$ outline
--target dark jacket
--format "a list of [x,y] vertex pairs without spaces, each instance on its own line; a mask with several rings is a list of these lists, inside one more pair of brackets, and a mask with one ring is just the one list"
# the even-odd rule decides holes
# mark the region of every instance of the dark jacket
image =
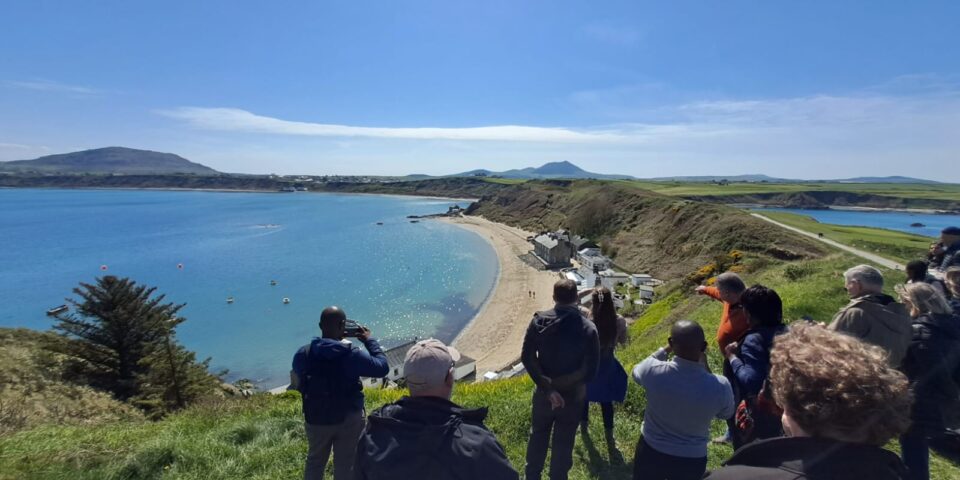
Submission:
[[738,355],[730,363],[736,384],[734,389],[738,399],[755,396],[761,391],[763,383],[768,377],[770,366],[770,353],[775,336],[785,332],[786,326],[780,325],[775,327],[762,326],[754,327],[748,331],[738,346]]
[[367,353],[349,343],[327,338],[314,338],[311,343],[300,348],[294,355],[292,369],[296,380],[292,386],[303,394],[303,410],[306,422],[313,425],[326,425],[340,423],[346,413],[364,410],[364,399],[360,377],[380,378],[385,376],[389,370],[387,359],[377,341],[371,338],[365,342]]
[[940,270],[945,272],[949,267],[956,266],[960,266],[960,242],[954,244],[945,250],[943,258],[939,266]]
[[783,437],[754,442],[739,449],[722,467],[707,474],[704,479],[719,480],[909,480],[906,469],[896,454],[875,446],[845,443],[827,439],[806,437]]
[[524,339],[521,359],[524,366],[538,388],[547,391],[555,390],[561,392],[573,391],[589,382],[597,374],[599,355],[599,340],[595,325],[584,317],[575,306],[558,306],[551,310],[536,313],[529,326]]
[[830,329],[851,335],[873,345],[883,348],[888,354],[888,365],[894,368],[899,368],[911,339],[910,320],[903,305],[895,301],[891,296],[884,294],[871,294],[852,299],[850,303],[839,311],[829,326]]
[[934,432],[942,431],[944,427],[942,409],[948,405],[953,406],[960,395],[960,317],[948,314],[925,314],[913,319],[913,339],[908,349],[903,365],[903,369],[911,383],[915,401],[911,417],[916,425]]
[[445,399],[434,397],[406,397],[394,403],[385,405],[371,414],[366,428],[358,444],[354,471],[356,480],[399,479],[403,480],[426,479],[519,479],[518,475],[507,458],[504,450],[495,437],[483,424],[488,409],[464,409]]

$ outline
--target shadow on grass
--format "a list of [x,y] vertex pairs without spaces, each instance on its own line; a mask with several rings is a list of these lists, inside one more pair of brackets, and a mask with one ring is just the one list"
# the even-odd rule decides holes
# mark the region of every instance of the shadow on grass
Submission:
[[617,448],[612,435],[605,439],[608,460],[604,459],[587,430],[583,430],[581,434],[582,443],[587,453],[587,468],[591,475],[591,478],[606,479],[620,479],[631,478],[632,472],[632,465],[627,464],[622,453]]

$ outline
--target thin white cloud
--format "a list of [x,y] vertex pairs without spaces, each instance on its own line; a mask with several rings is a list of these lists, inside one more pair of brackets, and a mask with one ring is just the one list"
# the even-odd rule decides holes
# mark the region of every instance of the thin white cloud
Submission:
[[[323,148],[325,162],[339,159],[345,166],[340,174],[362,169],[367,173],[381,170],[399,174],[405,168],[416,172],[437,173],[436,166],[445,163],[450,171],[484,167],[516,168],[554,160],[573,159],[588,169],[647,177],[703,173],[720,174],[761,173],[792,178],[824,178],[865,174],[914,176],[960,182],[952,168],[960,148],[960,89],[951,89],[948,82],[937,82],[936,89],[918,88],[908,95],[870,89],[842,95],[814,95],[784,98],[699,100],[645,108],[631,98],[650,96],[647,88],[634,87],[579,95],[580,107],[588,113],[592,104],[598,117],[617,121],[577,129],[511,125],[468,128],[378,128],[291,121],[258,115],[240,109],[186,107],[160,112],[197,129],[319,139],[325,142],[299,143],[292,140],[256,140],[280,148],[283,144],[304,151],[290,158],[306,158]],[[634,107],[606,116],[612,98]],[[305,160],[303,172],[317,167]]]
[[258,115],[242,109],[225,108],[181,107],[173,109],[157,111],[162,115],[185,121],[191,126],[201,129],[287,135],[329,137],[359,137],[397,139],[534,142],[557,143],[597,143],[625,140],[619,131],[581,131],[565,128],[507,125],[458,128],[430,127],[368,127],[293,121]]
[[38,91],[64,93],[84,95],[94,95],[103,93],[99,90],[83,86],[66,84],[48,80],[31,80],[29,81],[6,81],[2,84],[9,87]]
[[41,146],[36,146],[28,145],[13,143],[6,143],[0,142],[0,149],[13,150],[29,150],[42,149],[46,151],[47,147]]

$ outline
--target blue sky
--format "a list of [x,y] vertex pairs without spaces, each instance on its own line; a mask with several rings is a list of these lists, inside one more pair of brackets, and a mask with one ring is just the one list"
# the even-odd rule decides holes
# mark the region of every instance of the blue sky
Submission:
[[653,176],[760,173],[795,178],[833,178],[863,175],[908,175],[959,182],[960,132],[960,1],[677,1],[572,2],[550,1],[337,1],[263,2],[243,1],[165,2],[12,0],[5,2],[0,21],[0,161],[113,145],[173,152],[223,171],[257,173],[356,174],[448,174],[475,168],[510,169],[567,159],[591,171]]

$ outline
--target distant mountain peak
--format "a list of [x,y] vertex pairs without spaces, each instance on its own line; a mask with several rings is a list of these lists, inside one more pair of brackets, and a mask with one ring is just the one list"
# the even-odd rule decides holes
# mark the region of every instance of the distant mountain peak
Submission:
[[522,179],[555,179],[559,178],[580,179],[630,179],[634,178],[626,175],[612,175],[589,172],[568,161],[558,161],[554,162],[549,162],[535,168],[531,167],[510,170],[502,172],[495,172],[484,169],[477,169],[450,176],[473,176],[480,175]]
[[44,156],[31,160],[0,162],[0,171],[8,171],[76,174],[81,173],[106,174],[182,174],[215,175],[217,171],[174,154],[114,146],[68,153]]

